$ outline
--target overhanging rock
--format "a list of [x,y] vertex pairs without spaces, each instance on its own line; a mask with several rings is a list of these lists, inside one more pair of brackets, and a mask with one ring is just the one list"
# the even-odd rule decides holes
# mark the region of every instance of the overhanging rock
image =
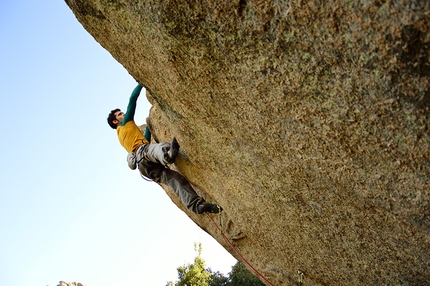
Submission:
[[[223,205],[223,231],[245,258],[274,285],[298,285],[297,268],[305,272],[305,285],[427,285],[430,280],[430,221],[429,192],[430,162],[429,158],[430,12],[428,1],[245,1],[161,1],[65,0],[79,21],[90,34],[124,66],[135,79],[146,87],[152,104],[151,119],[155,138],[167,141],[176,135],[182,150],[176,166],[205,197]],[[207,218],[188,213],[191,218],[236,256]],[[171,196],[174,202],[183,208],[175,197]]]

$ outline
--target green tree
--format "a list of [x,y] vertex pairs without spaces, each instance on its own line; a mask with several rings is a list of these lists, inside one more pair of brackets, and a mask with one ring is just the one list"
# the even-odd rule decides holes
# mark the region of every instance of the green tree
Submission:
[[178,280],[174,285],[171,281],[166,285],[183,286],[210,286],[209,282],[212,275],[205,268],[205,261],[201,258],[202,247],[200,242],[198,245],[194,243],[195,251],[198,253],[194,260],[193,264],[184,265],[177,268],[178,274]]
[[209,286],[225,286],[229,285],[229,278],[224,276],[221,272],[217,271],[218,272],[213,272],[209,267],[207,270],[211,275],[209,282]]
[[249,271],[243,263],[239,261],[232,267],[232,271],[228,273],[228,278],[218,271],[214,272],[209,268],[205,269],[205,262],[201,257],[202,248],[201,244],[194,244],[195,250],[197,253],[193,264],[188,264],[177,268],[178,276],[178,281],[176,282],[169,281],[165,286],[245,286],[265,286],[265,284],[258,279],[253,273]]
[[259,278],[249,271],[246,267],[242,262],[238,261],[232,268],[232,270],[229,274],[229,281],[228,286],[240,286],[244,285],[251,286],[265,286],[265,284],[259,280]]

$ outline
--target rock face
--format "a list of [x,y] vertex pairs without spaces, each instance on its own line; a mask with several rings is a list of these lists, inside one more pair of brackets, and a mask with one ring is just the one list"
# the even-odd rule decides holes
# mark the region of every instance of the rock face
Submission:
[[75,282],[68,282],[60,281],[58,285],[56,286],[84,286],[83,284]]
[[[430,2],[418,0],[369,1],[233,0],[172,1],[164,0],[65,0],[84,28],[127,69],[136,80],[145,86],[153,107],[150,114],[153,134],[157,140],[169,141],[175,135],[181,145],[181,153],[175,165],[207,200],[219,202],[225,210],[215,221],[222,221],[222,230],[245,259],[265,277],[268,285],[298,285],[297,268],[305,272],[304,285],[428,285],[430,278],[430,160],[429,155],[430,59]],[[206,216],[199,216],[187,212],[191,219],[211,234],[234,255],[239,258]],[[178,200],[166,189],[174,202],[186,211]],[[127,97],[134,87],[124,93]]]

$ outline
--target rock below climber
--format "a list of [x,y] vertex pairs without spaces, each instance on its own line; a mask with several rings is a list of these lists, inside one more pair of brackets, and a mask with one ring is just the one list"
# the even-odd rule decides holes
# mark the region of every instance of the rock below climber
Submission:
[[134,122],[134,118],[137,100],[143,87],[139,83],[131,94],[125,115],[120,109],[115,109],[111,111],[107,119],[108,123],[112,128],[117,130],[117,133],[120,144],[125,148],[128,153],[127,159],[129,167],[133,170],[137,168],[143,176],[152,180],[160,184],[164,184],[170,187],[180,199],[187,208],[193,212],[200,214],[207,212],[212,213],[218,213],[223,210],[218,204],[207,204],[202,197],[198,196],[186,178],[179,173],[168,168],[168,164],[173,163],[179,151],[179,145],[176,139],[173,137],[171,144],[166,142],[150,144],[151,136],[150,130],[147,125],[144,134]]

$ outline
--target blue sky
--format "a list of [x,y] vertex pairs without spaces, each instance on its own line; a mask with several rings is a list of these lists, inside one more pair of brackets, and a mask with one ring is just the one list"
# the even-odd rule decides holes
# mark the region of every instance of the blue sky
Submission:
[[[203,257],[212,269],[227,273],[236,260],[174,205],[158,185],[142,180],[137,172],[130,171],[126,163],[126,152],[118,143],[115,132],[106,123],[107,112],[116,107],[124,109],[136,82],[120,64],[87,33],[63,1],[2,0],[0,4],[0,103],[3,125],[0,145],[0,285],[14,286],[57,285],[59,281],[80,282],[87,286],[110,286],[165,285],[166,281],[176,279],[176,267],[192,261],[195,255],[194,242],[203,243]],[[142,91],[135,118],[137,124],[145,122],[150,106]]]

